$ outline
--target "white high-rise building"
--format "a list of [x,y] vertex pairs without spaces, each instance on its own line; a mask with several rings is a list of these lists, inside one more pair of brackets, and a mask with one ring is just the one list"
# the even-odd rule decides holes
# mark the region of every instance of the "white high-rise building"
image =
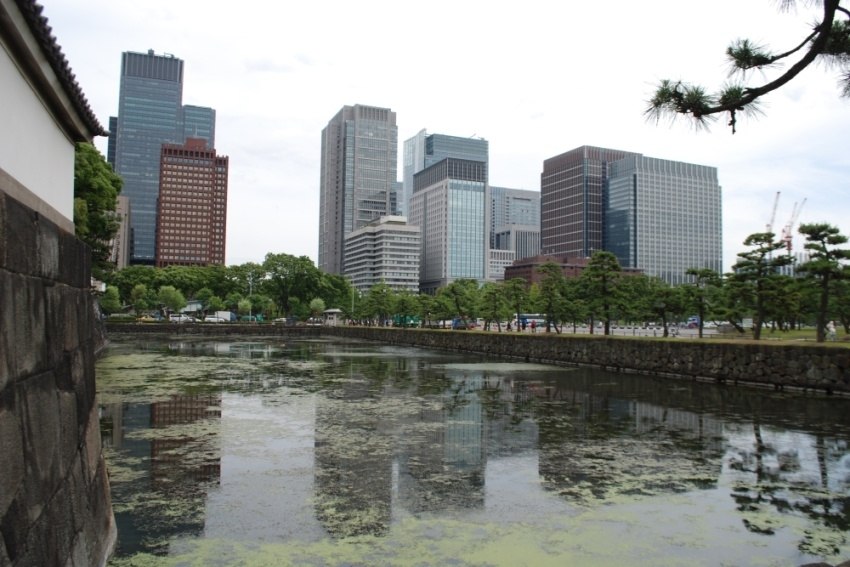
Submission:
[[417,294],[419,289],[420,239],[421,235],[419,227],[408,225],[406,217],[396,216],[384,216],[366,226],[351,232],[345,239],[345,266],[344,275],[349,278],[353,287],[362,294],[367,293],[374,285],[382,283],[397,291],[407,290]]

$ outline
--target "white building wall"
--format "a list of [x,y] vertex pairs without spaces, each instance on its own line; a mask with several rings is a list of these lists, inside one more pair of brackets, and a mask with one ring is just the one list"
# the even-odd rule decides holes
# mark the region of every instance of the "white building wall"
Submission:
[[[44,214],[66,230],[73,231],[73,187],[75,154],[73,142],[64,133],[21,74],[4,46],[0,43],[0,130],[0,169],[32,193],[28,196],[25,190],[18,194],[11,192],[11,196]],[[32,195],[41,199],[52,211],[34,205]]]

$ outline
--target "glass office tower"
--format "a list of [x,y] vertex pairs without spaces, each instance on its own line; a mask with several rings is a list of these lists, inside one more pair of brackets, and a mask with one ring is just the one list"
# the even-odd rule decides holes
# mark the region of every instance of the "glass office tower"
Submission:
[[646,275],[659,277],[673,286],[690,281],[684,273],[690,268],[709,268],[720,274],[722,269],[722,199],[716,168],[637,155],[630,155],[609,164],[605,222],[605,249],[615,254],[622,266],[641,269]]
[[[490,206],[491,210],[490,229],[490,248],[498,248],[496,241],[496,234],[508,229],[512,225],[521,225],[525,227],[536,227],[539,236],[540,210],[540,192],[520,189],[490,186]],[[539,244],[535,247],[539,250]]]
[[474,137],[463,137],[440,134],[434,134],[428,135],[424,128],[414,136],[404,142],[403,183],[403,196],[399,200],[399,209],[403,214],[410,215],[408,209],[414,190],[413,176],[424,169],[447,158],[452,158],[489,163],[489,144],[486,139]]
[[411,202],[410,224],[420,227],[422,248],[420,256],[420,291],[433,294],[438,289],[457,279],[474,279],[483,284],[487,279],[488,245],[487,231],[489,218],[487,205],[489,194],[487,178],[487,166],[486,162],[447,158],[421,171],[414,176],[414,193]]
[[171,55],[155,55],[152,50],[145,53],[124,52],[122,60],[118,116],[109,141],[114,148],[114,168],[124,181],[122,194],[128,196],[132,207],[130,261],[135,264],[154,264],[155,258],[157,203],[159,188],[160,151],[163,143],[179,143],[183,142],[180,124],[183,81],[183,61]]
[[189,139],[201,139],[205,140],[207,149],[215,148],[215,134],[216,112],[213,108],[190,105],[186,105],[182,107],[182,139],[185,141]]
[[393,189],[397,173],[397,154],[398,138],[395,113],[389,109],[360,105],[344,106],[322,131],[318,268],[326,272],[340,275],[344,273],[344,239],[349,233],[393,212]]
[[607,179],[607,167],[610,162],[618,160],[630,154],[624,151],[590,146],[583,146],[545,160],[541,177],[540,205],[541,209],[540,229],[541,233],[541,250],[544,255],[579,257],[590,257],[594,251],[603,250],[604,212],[604,190]]

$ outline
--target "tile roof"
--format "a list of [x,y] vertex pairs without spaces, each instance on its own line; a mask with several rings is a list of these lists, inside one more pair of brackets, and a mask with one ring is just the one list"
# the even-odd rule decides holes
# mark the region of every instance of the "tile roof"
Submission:
[[52,33],[52,27],[48,25],[48,19],[42,15],[43,7],[34,0],[14,0],[28,25],[32,34],[37,40],[46,58],[83,121],[93,134],[104,136],[108,134],[94,114],[66,58]]

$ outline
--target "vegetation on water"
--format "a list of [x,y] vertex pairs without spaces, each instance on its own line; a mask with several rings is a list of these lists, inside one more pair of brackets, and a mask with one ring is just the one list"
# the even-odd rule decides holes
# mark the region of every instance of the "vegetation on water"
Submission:
[[131,344],[117,341],[98,363],[98,400],[120,540],[112,566],[154,565],[509,564],[561,565],[567,560],[593,565],[706,564],[779,564],[791,558],[839,558],[848,554],[847,472],[840,467],[850,432],[841,400],[808,400],[793,408],[783,396],[534,364],[484,361],[474,357],[360,343],[251,341],[214,343],[196,341]]

